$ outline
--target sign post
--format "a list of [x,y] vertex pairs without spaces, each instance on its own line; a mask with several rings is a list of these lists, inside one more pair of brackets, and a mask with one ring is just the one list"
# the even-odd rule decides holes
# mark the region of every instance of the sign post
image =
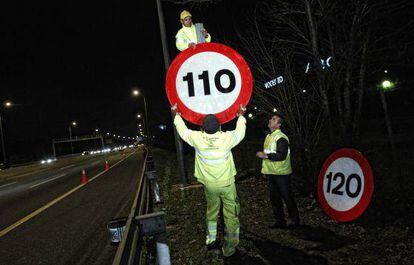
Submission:
[[[161,0],[156,1],[157,6],[157,10],[159,21],[160,31],[164,61],[165,70],[167,73],[170,63],[170,58],[168,50],[168,46],[166,30]],[[186,175],[183,153],[183,145],[181,140],[179,137],[175,127],[173,126],[174,137],[177,155],[178,165],[182,179],[183,183],[188,183],[187,173]]]
[[343,148],[336,151],[329,156],[324,163],[320,172],[318,180],[318,198],[322,208],[330,217],[340,222],[346,222],[351,221],[357,218],[365,211],[369,204],[374,190],[374,184],[372,170],[368,162],[362,154],[357,150],[349,148]]
[[192,123],[200,125],[205,115],[214,113],[222,125],[234,118],[241,105],[246,106],[251,96],[253,84],[253,79],[248,65],[241,55],[231,48],[222,44],[214,43],[202,43],[197,45],[193,48],[189,48],[180,53],[173,61],[168,71],[166,79],[166,92],[171,105],[177,104],[183,118]]

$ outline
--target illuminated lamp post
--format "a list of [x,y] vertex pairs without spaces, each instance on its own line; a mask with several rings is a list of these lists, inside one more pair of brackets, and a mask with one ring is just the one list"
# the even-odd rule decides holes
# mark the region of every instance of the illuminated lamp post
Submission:
[[[0,128],[1,140],[2,150],[3,162],[3,166],[7,166],[6,150],[5,146],[5,142],[4,137],[3,128],[1,112],[3,108],[0,108]],[[12,107],[12,103],[9,101],[7,101],[3,103],[4,108],[8,108]]]
[[72,154],[74,153],[74,149],[72,141],[72,126],[75,127],[77,126],[77,122],[75,121],[74,121],[69,125],[68,130],[69,128],[69,135],[71,148],[71,152]]

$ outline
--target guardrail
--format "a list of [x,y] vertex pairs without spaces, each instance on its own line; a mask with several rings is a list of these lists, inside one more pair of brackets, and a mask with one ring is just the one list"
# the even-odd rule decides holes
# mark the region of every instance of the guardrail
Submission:
[[130,213],[127,219],[124,232],[113,261],[112,265],[129,264],[127,265],[138,264],[142,264],[144,256],[143,249],[146,249],[145,264],[155,264],[155,251],[160,265],[170,265],[170,259],[165,227],[164,216],[164,212],[149,213],[153,211],[153,202],[151,188],[154,192],[156,203],[161,201],[158,185],[156,181],[154,166],[154,162],[149,152],[145,152],[145,156],[143,169],[140,180]]

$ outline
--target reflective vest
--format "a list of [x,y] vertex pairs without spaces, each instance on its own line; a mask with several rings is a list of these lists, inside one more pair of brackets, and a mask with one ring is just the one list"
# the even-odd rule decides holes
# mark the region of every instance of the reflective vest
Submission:
[[[292,173],[292,170],[290,158],[290,148],[288,148],[288,152],[285,160],[281,161],[272,161],[268,159],[263,159],[262,164],[262,174],[283,175],[287,175]],[[265,140],[264,145],[264,153],[268,154],[277,152],[277,142],[280,138],[284,138],[289,142],[288,137],[279,129],[269,134],[268,134]]]
[[241,142],[245,135],[246,127],[246,119],[242,116],[238,117],[236,128],[235,130],[223,132],[219,131],[213,134],[208,134],[201,131],[196,131],[188,129],[180,115],[176,115],[174,121],[178,133],[182,139],[195,149],[195,162],[194,175],[200,183],[212,187],[222,187],[230,185],[235,181],[236,170],[232,154],[231,149]]
[[[183,24],[183,27],[177,32],[176,37],[176,46],[178,50],[182,51],[188,48],[188,43],[193,43],[198,44],[197,39],[196,28],[194,24],[193,23],[191,27],[185,27]],[[209,33],[208,36],[205,40],[205,42],[211,42],[211,37]]]

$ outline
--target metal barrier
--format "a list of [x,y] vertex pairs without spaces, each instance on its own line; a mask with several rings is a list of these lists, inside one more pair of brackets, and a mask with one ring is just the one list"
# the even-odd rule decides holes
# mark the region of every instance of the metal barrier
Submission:
[[148,214],[153,211],[152,193],[151,189],[153,190],[157,204],[161,199],[159,189],[156,178],[153,156],[146,152],[143,169],[138,187],[129,216],[128,216],[123,236],[119,245],[112,264],[115,265],[126,264],[130,265],[135,264],[141,264],[144,257],[143,248],[146,250],[146,259],[145,264],[155,264],[155,257],[154,253],[156,249],[158,260],[158,264],[163,265],[171,265],[167,241],[164,218],[164,213],[160,212]]

